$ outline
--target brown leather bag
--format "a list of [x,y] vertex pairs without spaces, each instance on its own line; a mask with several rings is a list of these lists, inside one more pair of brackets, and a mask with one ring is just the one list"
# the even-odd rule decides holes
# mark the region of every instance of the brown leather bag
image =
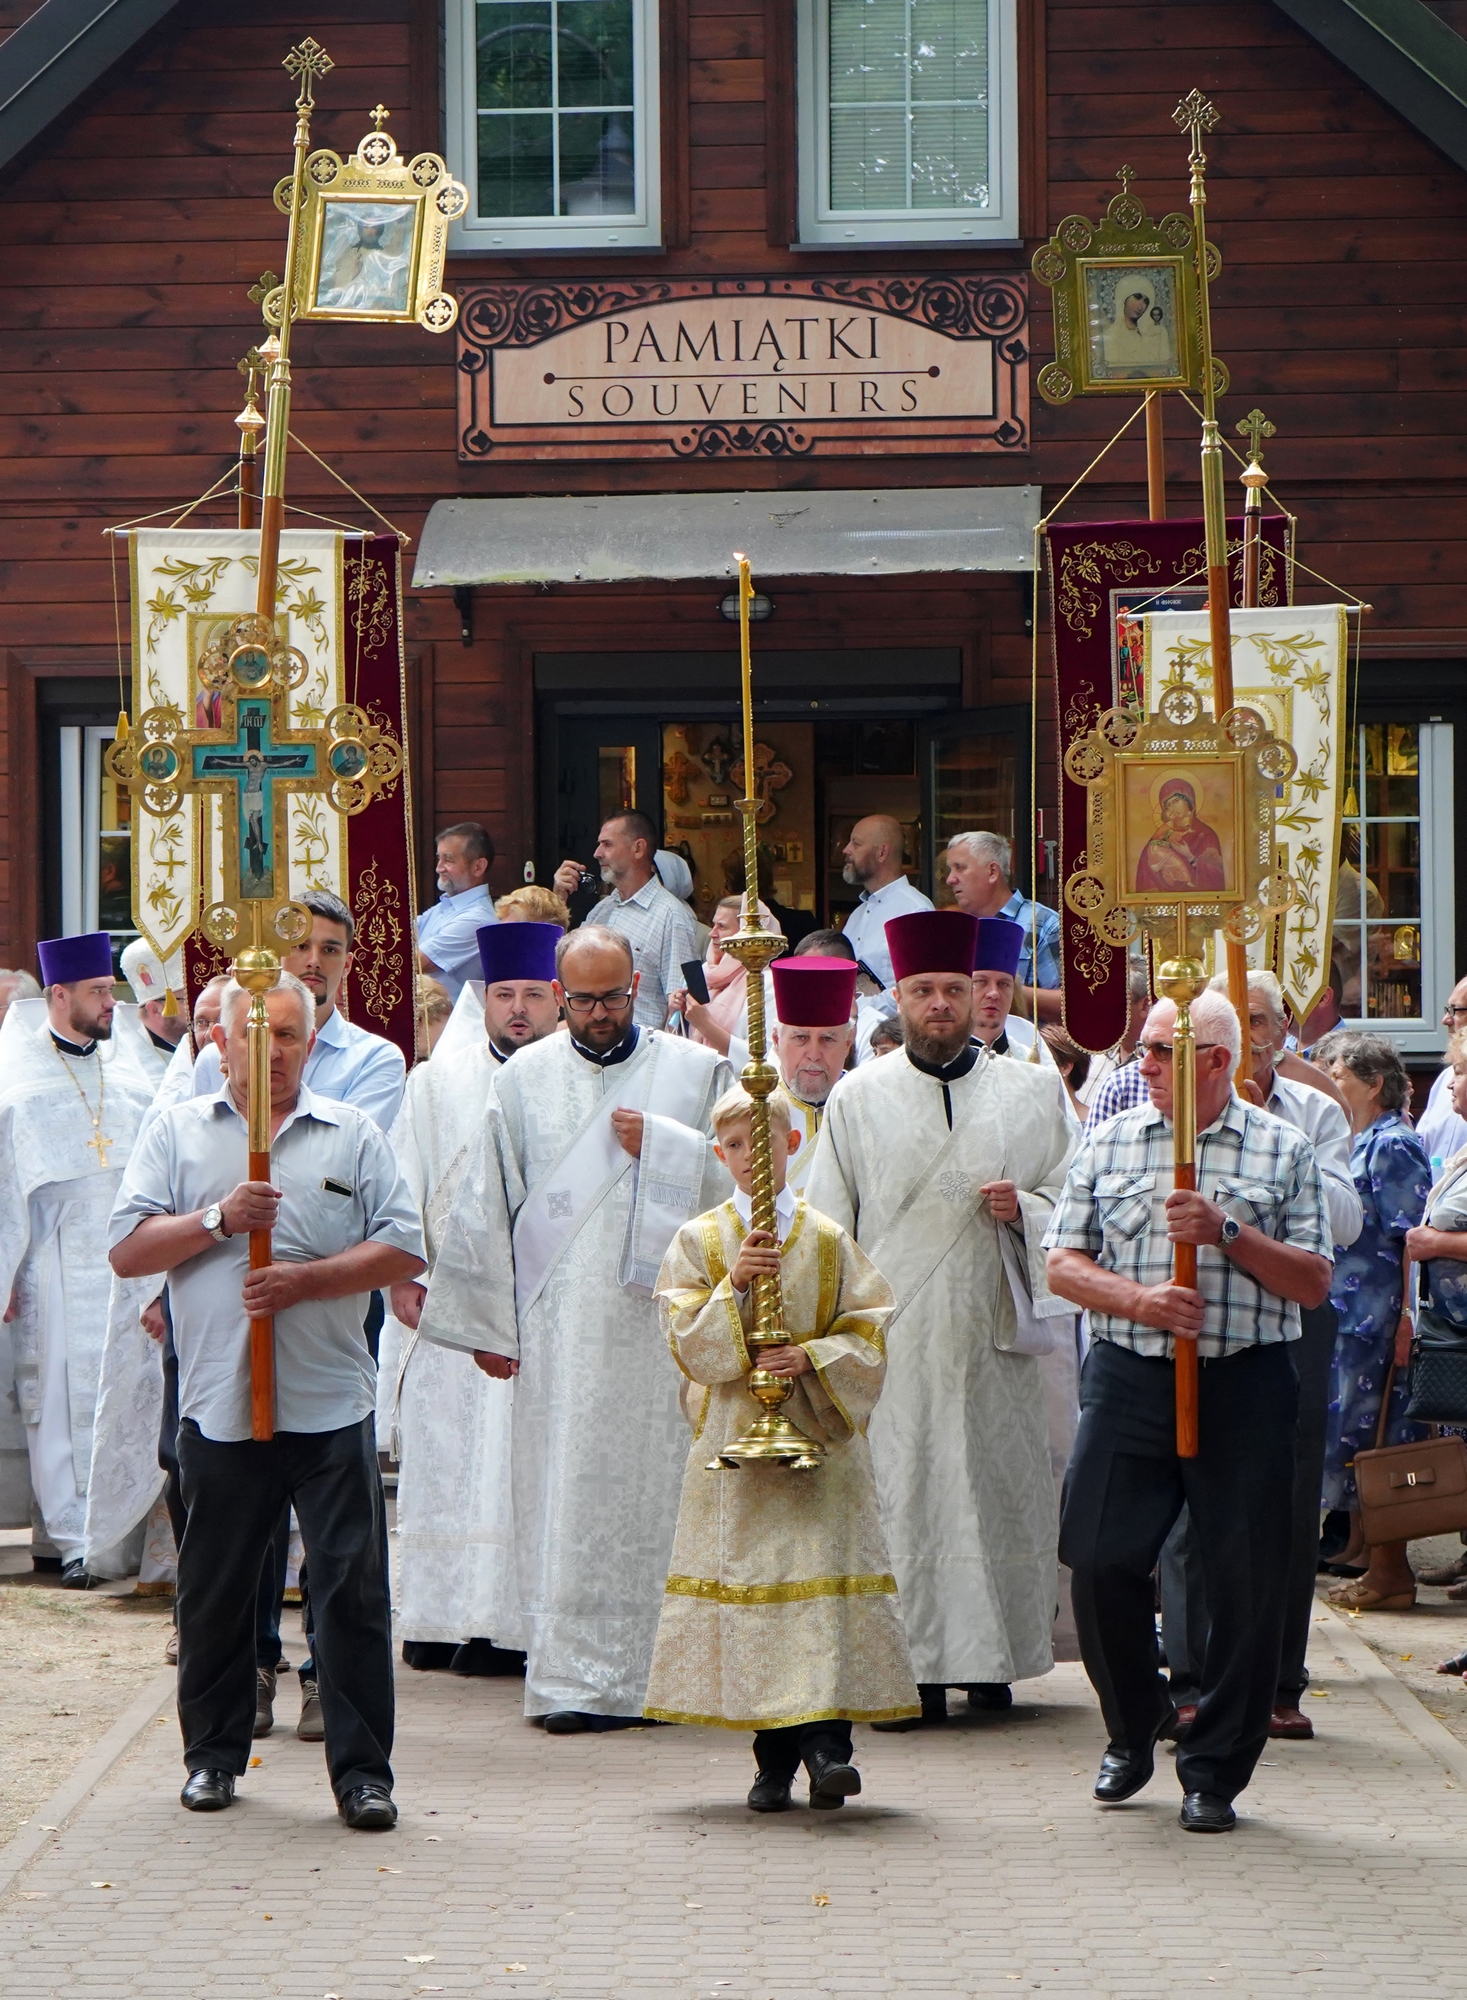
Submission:
[[1467,1529],[1467,1444],[1460,1435],[1436,1436],[1418,1442],[1382,1448],[1396,1369],[1392,1363],[1385,1383],[1375,1448],[1355,1455],[1354,1467],[1363,1535],[1367,1545],[1406,1541]]

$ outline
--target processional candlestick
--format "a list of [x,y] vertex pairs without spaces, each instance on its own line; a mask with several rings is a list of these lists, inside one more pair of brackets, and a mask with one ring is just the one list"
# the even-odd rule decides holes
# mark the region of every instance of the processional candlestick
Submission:
[[[753,1103],[751,1118],[751,1228],[778,1239],[767,1101],[779,1083],[779,1074],[766,1058],[765,969],[784,950],[784,941],[774,929],[766,929],[759,913],[757,847],[758,786],[756,781],[749,609],[754,594],[749,560],[738,554],[743,724],[744,797],[737,802],[743,821],[745,897],[742,929],[722,945],[746,969],[750,1059],[740,1078]],[[757,1273],[752,1280],[754,1368],[749,1378],[750,1393],[763,1407],[761,1416],[706,1469],[735,1468],[758,1463],[778,1463],[795,1470],[817,1469],[825,1454],[822,1445],[804,1435],[780,1410],[793,1391],[793,1383],[758,1366],[760,1349],[785,1345],[779,1274]]]

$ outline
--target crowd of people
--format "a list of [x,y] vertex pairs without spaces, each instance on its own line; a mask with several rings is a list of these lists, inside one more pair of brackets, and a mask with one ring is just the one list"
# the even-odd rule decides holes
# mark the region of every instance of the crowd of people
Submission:
[[[306,895],[312,926],[269,994],[271,1173],[251,1178],[245,1118],[247,993],[227,974],[195,993],[139,939],[122,954],[133,1001],[118,1002],[106,933],[42,942],[40,980],[0,970],[0,1278],[10,1302],[0,1344],[28,1454],[36,1563],[72,1589],[138,1569],[141,1588],[174,1586],[186,1807],[227,1808],[255,1738],[275,1728],[285,1594],[299,1590],[305,1639],[298,1735],[321,1743],[341,1817],[363,1831],[391,1827],[394,1647],[408,1670],[523,1677],[525,1717],[554,1737],[696,1722],[754,1733],[753,1810],[785,1811],[802,1764],[815,1810],[860,1793],[853,1724],[896,1733],[944,1725],[952,1696],[997,1716],[1072,1643],[1095,1686],[1108,1735],[1094,1797],[1115,1807],[1148,1784],[1160,1740],[1174,1740],[1184,1828],[1222,1833],[1270,1735],[1307,1739],[1305,1650],[1320,1567],[1350,1611],[1408,1609],[1418,1588],[1402,1542],[1367,1544],[1354,1475],[1358,1453],[1424,1436],[1407,1405],[1414,1310],[1467,1328],[1467,979],[1447,1001],[1448,1061],[1413,1125],[1410,1077],[1386,1036],[1343,1026],[1304,1047],[1272,973],[1251,972],[1246,1022],[1218,979],[1196,1001],[1197,1191],[1172,1185],[1175,1010],[1132,959],[1125,1033],[1097,1056],[1064,1032],[1057,915],[1013,887],[1009,841],[979,830],[949,842],[941,910],[912,884],[895,820],[860,819],[843,857],[858,903],[840,929],[819,929],[758,886],[761,918],[789,947],[762,976],[776,1086],[768,1100],[776,1229],[754,1229],[749,978],[727,943],[743,921],[737,893],[697,922],[689,867],[631,810],[606,820],[592,858],[605,893],[577,924],[570,912],[591,871],[578,859],[495,901],[487,830],[462,822],[437,837],[438,900],[418,924],[422,1061],[346,1018],[355,920],[334,895]],[[725,1457],[760,1412],[754,1372],[810,1446],[799,1468]],[[274,1319],[274,1438],[253,1439],[249,1321]],[[1173,1356],[1189,1340],[1200,1357],[1200,1452],[1176,1453]],[[397,1606],[389,1589],[383,1464],[396,1463]],[[1177,1245],[1196,1247],[1196,1285],[1172,1282]],[[249,1232],[268,1229],[274,1262],[250,1269]],[[1432,1578],[1467,1598],[1467,1556]]]

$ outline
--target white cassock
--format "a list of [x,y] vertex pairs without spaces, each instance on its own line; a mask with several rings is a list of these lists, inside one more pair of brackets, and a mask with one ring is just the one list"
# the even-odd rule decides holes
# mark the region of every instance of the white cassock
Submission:
[[[732,1080],[728,1064],[708,1048],[645,1028],[628,1060],[603,1066],[579,1053],[567,1034],[555,1034],[519,1052],[503,1069],[441,1235],[419,1332],[429,1341],[519,1358],[513,1398],[511,1469],[520,1611],[528,1660],[524,1709],[531,1716],[564,1709],[607,1716],[640,1716],[666,1578],[688,1445],[677,1385],[652,1294],[663,1255],[680,1224],[726,1198],[731,1185],[707,1138],[710,1109]],[[644,1112],[641,1158],[635,1161],[616,1141],[609,1114],[619,1106]]]
[[[111,1279],[106,1250],[106,1224],[150,1093],[124,1061],[62,1057],[52,1040],[43,1001],[13,1002],[0,1029],[0,1297],[16,1306],[11,1330],[18,1404],[25,1427],[32,1485],[48,1538],[66,1562],[81,1557],[101,1362]],[[100,1111],[100,1134],[108,1143],[104,1168],[92,1114]]]
[[781,1085],[793,1112],[792,1129],[801,1133],[801,1145],[787,1165],[787,1185],[796,1196],[804,1196],[815,1154],[816,1144],[823,1121],[825,1105],[812,1105],[797,1095],[787,1082]]
[[[480,1636],[506,1648],[522,1648],[510,1486],[510,1432],[514,1384],[485,1377],[469,1355],[402,1330],[389,1435],[399,1462],[396,1520],[400,1557],[397,1610],[400,1636],[406,1640],[459,1643]],[[441,1233],[473,1142],[481,1135],[502,1062],[491,1048],[483,1024],[483,987],[466,981],[451,1021],[430,1058],[412,1069],[390,1141],[423,1215],[431,1275]]]
[[131,1069],[151,1093],[155,1093],[170,1065],[170,1057],[157,1047],[143,1019],[141,1007],[137,1003],[119,1002],[114,1011],[110,1041],[102,1046],[107,1052],[104,1058],[112,1064],[122,1063]]
[[918,1683],[956,1685],[1018,1681],[1050,1670],[1056,1602],[1057,1508],[1040,1360],[1013,1349],[1020,1326],[995,1224],[977,1190],[991,1180],[1014,1180],[1020,1191],[1022,1233],[1010,1231],[1016,1264],[1041,1321],[1071,1311],[1047,1292],[1041,1239],[1075,1144],[1075,1128],[1054,1069],[990,1056],[948,1085],[954,1127],[947,1129],[943,1085],[897,1052],[843,1077],[831,1097],[805,1195],[810,1204],[847,1228],[891,1285],[899,1303],[887,1328],[888,1374],[869,1432],[886,1532]]

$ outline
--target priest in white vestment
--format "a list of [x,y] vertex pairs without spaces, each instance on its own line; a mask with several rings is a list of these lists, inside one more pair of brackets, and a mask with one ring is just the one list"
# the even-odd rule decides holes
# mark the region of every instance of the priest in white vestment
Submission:
[[520,1608],[527,1656],[525,1711],[557,1735],[640,1722],[678,1506],[687,1437],[652,1295],[663,1256],[678,1226],[726,1197],[731,1183],[712,1150],[708,1114],[732,1079],[728,1064],[711,1050],[633,1022],[637,979],[623,934],[589,924],[561,940],[555,993],[570,1028],[522,1050],[499,1071],[484,1127],[442,1228],[419,1329],[425,1339],[470,1352],[487,1375],[514,1378],[511,1467]]
[[100,1059],[115,1008],[110,936],[101,932],[39,943],[38,950],[46,992],[44,1018],[37,1024],[25,1002],[11,1008],[0,1031],[0,1297],[8,1301],[21,1415],[25,1423],[33,1492],[66,1586],[85,1589],[90,1579],[83,1557],[86,1502],[111,1275],[106,1252],[107,1220],[150,1093],[130,1066]]
[[828,1099],[845,1068],[855,1037],[854,1000],[858,972],[854,961],[811,954],[778,960],[770,969],[775,1001],[774,1054],[802,1141],[787,1165],[787,1184],[796,1195],[803,1195]]
[[1041,1240],[1076,1140],[1056,1069],[995,1058],[972,1040],[974,963],[984,926],[1017,927],[949,910],[901,916],[888,925],[905,1048],[846,1076],[830,1101],[805,1193],[810,1205],[847,1228],[891,1285],[899,1303],[887,1329],[889,1374],[869,1432],[886,1530],[926,1722],[945,1718],[947,1687],[963,1686],[973,1707],[1007,1708],[1011,1684],[1049,1671],[1056,1606],[1057,1511],[1039,1360],[1034,1351],[1050,1344],[1044,1322],[1070,1310],[1048,1294]]
[[[418,1338],[426,1282],[409,1279],[392,1288],[392,1312],[405,1330],[396,1380],[393,1453],[400,1459],[396,1523],[400,1562],[396,1609],[404,1663],[418,1669],[445,1667],[460,1673],[510,1671],[520,1664],[501,1655],[523,1650],[510,1487],[512,1384],[479,1371],[470,1354]],[[413,1069],[391,1138],[400,1165],[423,1217],[430,1275],[440,1236],[473,1141],[482,1133],[497,1076],[513,1055],[556,1032],[560,1013],[554,992],[555,948],[563,932],[556,923],[500,921],[476,933],[484,982],[465,981],[452,1019],[431,1058]]]
[[113,1040],[121,1045],[123,1020],[128,1022],[128,1054],[156,1086],[160,1084],[178,1049],[186,1041],[189,1022],[181,951],[173,954],[166,967],[144,937],[137,937],[121,952],[120,971],[133,990],[137,1011],[119,1009],[113,1028]]

